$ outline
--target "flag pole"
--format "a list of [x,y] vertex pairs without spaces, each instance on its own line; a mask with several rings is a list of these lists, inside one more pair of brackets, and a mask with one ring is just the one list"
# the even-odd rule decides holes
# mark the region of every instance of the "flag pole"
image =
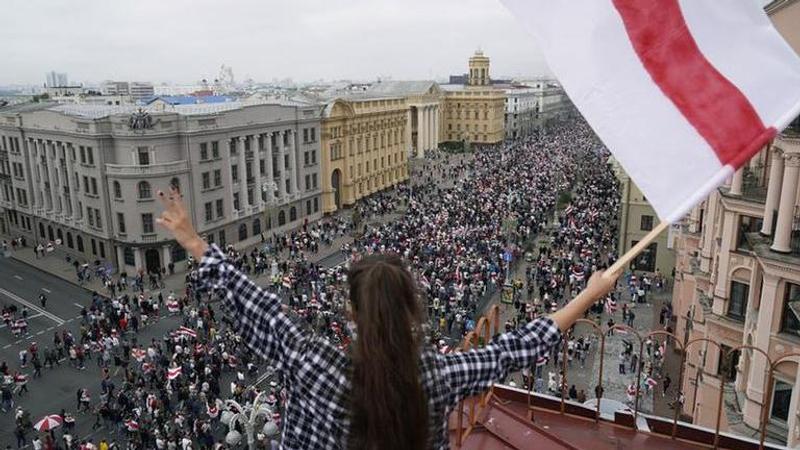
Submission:
[[670,223],[666,221],[662,221],[641,240],[623,255],[608,269],[604,272],[603,276],[608,278],[619,272],[632,260],[637,256],[654,240],[666,229],[670,226]]

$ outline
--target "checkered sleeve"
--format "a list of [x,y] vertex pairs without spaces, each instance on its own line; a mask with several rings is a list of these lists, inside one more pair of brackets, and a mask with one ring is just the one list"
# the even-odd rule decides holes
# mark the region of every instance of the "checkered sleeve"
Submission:
[[529,322],[525,326],[498,336],[482,348],[465,352],[459,352],[443,355],[444,361],[443,375],[450,390],[449,402],[454,405],[462,399],[482,392],[489,388],[492,383],[502,381],[513,371],[532,366],[538,358],[547,354],[549,350],[560,342],[561,332],[552,319],[546,317]]
[[235,320],[236,331],[251,350],[260,356],[270,361],[274,368],[292,373],[298,366],[307,340],[303,334],[282,311],[282,305],[279,297],[262,289],[232,265],[216,245],[210,245],[203,257],[198,268],[198,288],[202,290],[213,290],[222,294],[223,302]]

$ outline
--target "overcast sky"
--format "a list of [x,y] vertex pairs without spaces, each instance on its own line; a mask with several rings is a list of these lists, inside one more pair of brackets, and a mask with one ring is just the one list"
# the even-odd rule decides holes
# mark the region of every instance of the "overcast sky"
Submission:
[[425,79],[467,72],[467,58],[480,46],[492,60],[492,76],[542,75],[549,72],[536,45],[497,0],[71,0],[2,0],[0,38],[0,84],[25,83],[42,84],[49,69],[68,73],[70,81],[135,80],[182,83],[215,78],[222,63],[232,67],[237,81],[250,78],[261,81],[290,77],[296,80],[337,79],[373,79],[381,75],[401,79]]

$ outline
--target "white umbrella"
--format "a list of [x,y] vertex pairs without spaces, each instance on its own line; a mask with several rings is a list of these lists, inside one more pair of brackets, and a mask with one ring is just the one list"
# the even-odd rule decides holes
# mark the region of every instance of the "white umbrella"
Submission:
[[37,431],[44,432],[49,431],[62,425],[63,423],[63,418],[59,415],[47,415],[35,424],[34,427]]

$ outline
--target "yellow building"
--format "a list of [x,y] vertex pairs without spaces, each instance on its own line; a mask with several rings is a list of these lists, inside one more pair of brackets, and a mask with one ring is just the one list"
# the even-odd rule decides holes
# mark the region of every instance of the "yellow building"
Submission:
[[504,124],[505,94],[502,90],[492,87],[490,76],[490,60],[481,51],[477,51],[469,60],[469,77],[466,85],[454,84],[441,85],[441,89],[445,92],[442,116],[442,127],[440,127],[440,142],[464,141],[481,144],[490,144],[500,142],[504,139]]
[[[624,170],[617,160],[612,157],[609,161],[621,187],[621,197],[619,225],[618,254],[623,255],[640,241],[660,222],[653,208],[639,188]],[[673,231],[669,233],[662,233],[640,254],[630,263],[629,268],[636,271],[653,272],[659,271],[662,275],[670,275],[675,265],[675,252],[673,248]]]
[[410,149],[410,129],[408,125],[409,107],[403,97],[375,97],[367,94],[350,96],[329,101],[323,109],[321,132],[323,213],[330,213],[345,206],[353,205],[359,198],[392,186],[408,178],[408,156]]

